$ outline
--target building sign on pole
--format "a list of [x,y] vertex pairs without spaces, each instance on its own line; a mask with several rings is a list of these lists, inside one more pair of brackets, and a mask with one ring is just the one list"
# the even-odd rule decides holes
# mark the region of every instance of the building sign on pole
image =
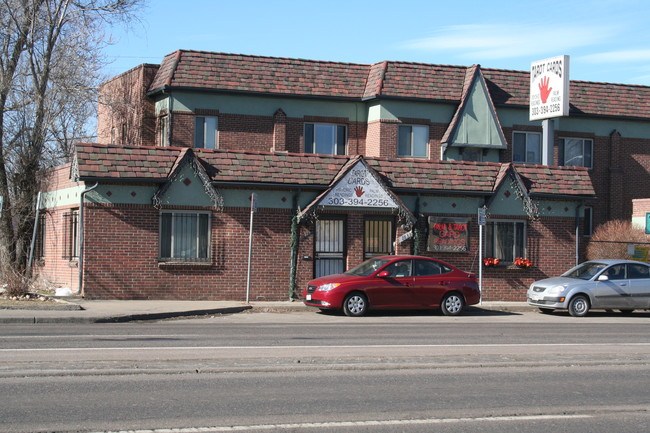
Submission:
[[467,252],[469,249],[469,236],[468,225],[469,219],[465,218],[439,217],[429,217],[429,235],[427,245],[427,251],[444,252]]
[[397,204],[364,165],[360,161],[351,169],[344,176],[320,202],[321,205],[328,206],[357,207],[394,208],[398,207]]
[[569,55],[564,55],[537,61],[531,64],[530,79],[530,85],[529,120],[540,120],[569,115]]

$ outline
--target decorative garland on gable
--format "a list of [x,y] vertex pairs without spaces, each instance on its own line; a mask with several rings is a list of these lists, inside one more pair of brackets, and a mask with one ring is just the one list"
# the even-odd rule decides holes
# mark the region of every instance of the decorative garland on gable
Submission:
[[[390,200],[394,203],[395,207],[384,207],[385,210],[390,209],[391,212],[397,214],[399,223],[400,221],[406,226],[406,230],[410,230],[416,222],[416,218],[393,191],[386,185],[374,168],[370,168],[362,156],[357,156],[346,163],[337,174],[332,181],[327,189],[316,197],[306,208],[298,213],[299,222],[308,219],[312,220],[317,218],[317,210],[321,209],[325,207],[322,203],[332,191],[336,189],[340,183],[357,164],[361,164],[367,173],[383,193],[386,200]],[[362,205],[357,208],[365,207]],[[356,207],[348,205],[351,208]],[[359,186],[360,190],[363,187]]]
[[219,191],[213,187],[211,182],[204,169],[200,165],[198,160],[192,152],[187,152],[176,168],[166,182],[161,187],[152,198],[153,204],[156,209],[160,209],[162,206],[162,199],[173,183],[177,182],[181,180],[182,168],[187,164],[189,164],[195,174],[202,182],[204,189],[214,206],[218,211],[222,211],[224,206],[223,198]]
[[73,155],[73,158],[71,168],[71,178],[74,182],[78,182],[80,177],[79,171],[78,158],[76,150]]
[[539,220],[539,210],[537,204],[530,196],[526,190],[521,179],[517,173],[513,169],[510,172],[510,184],[517,197],[522,200],[524,210],[528,216],[532,220],[530,221],[535,221]]

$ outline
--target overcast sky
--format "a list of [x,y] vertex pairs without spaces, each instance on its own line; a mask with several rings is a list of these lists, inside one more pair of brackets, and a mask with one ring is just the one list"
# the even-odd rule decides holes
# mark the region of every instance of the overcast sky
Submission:
[[315,1],[307,0],[285,1],[150,0],[141,15],[142,19],[127,31],[115,28],[108,31],[116,43],[105,52],[112,63],[105,70],[110,77],[143,63],[160,63],[165,54],[182,49],[370,64],[387,60],[470,66],[476,64],[489,68],[529,70],[531,62],[559,55],[570,55],[570,79],[575,80],[650,85],[650,0],[560,0],[535,1],[435,0]]

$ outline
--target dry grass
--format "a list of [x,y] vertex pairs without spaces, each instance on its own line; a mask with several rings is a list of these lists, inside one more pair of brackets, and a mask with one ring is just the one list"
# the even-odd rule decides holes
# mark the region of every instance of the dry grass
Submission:
[[630,221],[614,220],[606,223],[597,227],[593,234],[587,247],[586,255],[588,260],[604,259],[632,259],[632,257],[628,252],[628,245],[633,244],[646,243],[650,240],[643,230],[634,226]]

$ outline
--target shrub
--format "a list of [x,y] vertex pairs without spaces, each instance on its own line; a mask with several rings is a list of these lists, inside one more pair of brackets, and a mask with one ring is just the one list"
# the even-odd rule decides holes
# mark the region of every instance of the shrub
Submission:
[[617,220],[613,220],[599,226],[595,230],[588,244],[586,254],[588,260],[605,259],[632,259],[632,257],[628,252],[628,244],[647,243],[649,239],[644,230],[633,225],[631,221]]

